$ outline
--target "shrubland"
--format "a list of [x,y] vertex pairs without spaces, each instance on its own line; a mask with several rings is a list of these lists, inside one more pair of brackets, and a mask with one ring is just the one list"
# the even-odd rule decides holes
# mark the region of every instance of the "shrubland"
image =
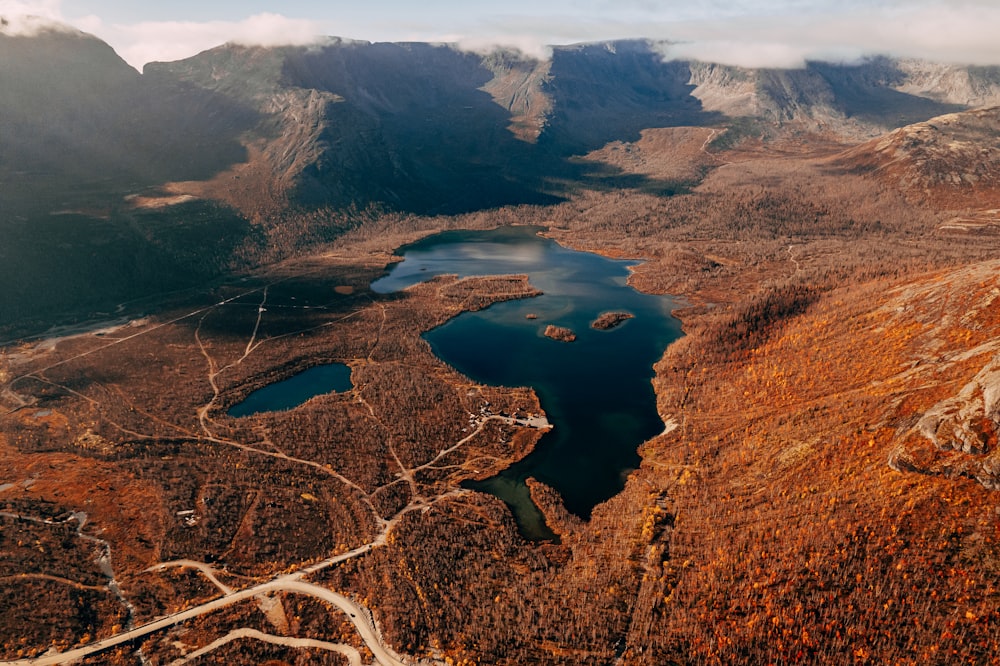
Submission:
[[[154,566],[183,558],[210,564],[226,585],[241,588],[371,542],[391,520],[385,543],[310,578],[369,607],[394,649],[429,660],[490,664],[841,663],[995,663],[1000,549],[996,497],[987,487],[996,441],[993,415],[973,424],[983,436],[984,447],[936,446],[917,427],[926,413],[963,393],[991,365],[1000,321],[993,313],[999,236],[957,234],[946,221],[996,206],[989,198],[963,198],[961,210],[930,206],[874,174],[847,168],[829,144],[819,155],[746,144],[719,153],[710,130],[693,128],[671,135],[687,151],[684,161],[663,152],[675,144],[656,133],[587,156],[633,167],[629,187],[603,188],[598,180],[580,181],[561,205],[508,207],[446,217],[380,214],[346,231],[321,254],[282,263],[245,279],[181,295],[143,322],[106,332],[7,347],[2,358],[4,416],[1,421],[3,521],[23,545],[4,547],[11,604],[44,606],[61,623],[33,626],[21,614],[4,637],[4,657],[66,647],[120,630],[123,608],[86,554],[90,535],[111,545],[115,574],[138,623],[220,595],[198,572]],[[533,482],[530,490],[558,539],[534,543],[521,537],[508,509],[496,498],[461,489],[461,480],[489,476],[531,451],[541,433],[498,419],[475,423],[487,403],[496,413],[541,409],[531,389],[479,386],[437,360],[419,334],[459,312],[537,293],[526,276],[458,280],[445,276],[393,296],[366,289],[391,260],[392,249],[437,230],[514,224],[538,224],[561,243],[637,260],[630,282],[638,289],[677,294],[686,336],[666,349],[653,381],[666,432],[642,445],[642,465],[587,522],[567,513],[555,491]],[[338,613],[316,600],[278,595],[288,626],[253,603],[240,604],[143,641],[144,654],[177,659],[176,639],[204,646],[235,627],[363,645]],[[225,410],[259,387],[328,361],[351,366],[353,388],[289,411],[234,419]],[[213,659],[320,659],[310,651],[233,642],[213,653]],[[65,518],[82,509],[89,517],[80,532]],[[124,651],[104,655],[131,664]]]

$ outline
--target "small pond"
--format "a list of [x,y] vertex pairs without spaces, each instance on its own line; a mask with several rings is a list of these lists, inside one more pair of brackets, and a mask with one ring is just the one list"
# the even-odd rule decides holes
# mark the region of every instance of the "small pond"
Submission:
[[251,393],[241,402],[231,407],[226,414],[235,417],[244,417],[259,413],[289,410],[302,404],[315,396],[335,392],[345,392],[352,388],[350,367],[340,363],[333,363],[309,368],[285,380],[268,385]]

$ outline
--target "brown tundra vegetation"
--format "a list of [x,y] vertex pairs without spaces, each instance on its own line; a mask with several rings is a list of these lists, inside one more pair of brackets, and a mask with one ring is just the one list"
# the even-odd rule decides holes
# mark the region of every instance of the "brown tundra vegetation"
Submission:
[[[192,617],[83,658],[85,663],[190,663],[372,663],[385,645],[411,663],[524,664],[1000,663],[1000,451],[997,446],[1000,334],[1000,236],[950,219],[993,219],[995,188],[971,186],[929,198],[873,166],[873,159],[828,142],[746,140],[723,151],[710,148],[716,129],[684,128],[646,133],[635,143],[592,153],[586,160],[617,160],[647,180],[675,184],[670,196],[643,188],[579,187],[559,205],[510,207],[451,217],[376,215],[347,231],[321,255],[290,261],[236,281],[177,297],[145,320],[101,333],[11,345],[0,355],[0,566],[4,589],[0,657],[10,660],[80,647],[186,610]],[[398,246],[440,229],[492,227],[515,222],[544,224],[548,235],[575,248],[643,260],[630,279],[635,288],[683,296],[684,336],[656,364],[654,383],[665,432],[641,446],[642,466],[586,522],[568,513],[553,489],[532,481],[531,492],[557,539],[525,541],[500,500],[462,488],[461,481],[488,477],[531,451],[542,433],[502,415],[542,411],[532,389],[477,385],[436,359],[419,335],[460,312],[537,294],[527,276],[437,279],[390,296],[368,290]],[[352,387],[289,410],[234,419],[226,411],[256,388],[328,361],[350,366]],[[369,616],[382,639],[366,637]]]

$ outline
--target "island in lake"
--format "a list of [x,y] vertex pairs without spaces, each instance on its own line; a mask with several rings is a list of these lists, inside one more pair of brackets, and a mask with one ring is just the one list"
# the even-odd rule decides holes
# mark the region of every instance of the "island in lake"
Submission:
[[633,314],[626,312],[608,312],[600,315],[596,320],[592,322],[591,327],[597,330],[609,330],[618,326],[628,319],[634,318]]
[[552,325],[548,325],[544,331],[544,335],[552,339],[564,342],[572,342],[576,340],[576,334],[569,328]]

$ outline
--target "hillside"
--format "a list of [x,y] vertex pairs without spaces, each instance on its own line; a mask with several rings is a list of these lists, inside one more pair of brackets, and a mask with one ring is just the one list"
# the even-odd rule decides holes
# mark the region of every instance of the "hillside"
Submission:
[[256,114],[235,102],[179,83],[152,87],[101,41],[76,31],[50,30],[29,38],[0,34],[0,173],[0,225],[5,241],[0,247],[0,282],[21,285],[0,294],[0,339],[46,329],[54,323],[114,311],[119,303],[199,283],[230,269],[242,245],[253,243],[254,231],[233,209],[208,200],[160,200],[159,205],[142,205],[138,195],[156,194],[158,186],[170,180],[205,178],[226,165],[245,159],[246,152],[237,137],[253,123]]
[[[990,232],[989,220],[1000,205],[1000,141],[997,137],[1000,106],[967,112],[941,116],[895,130],[887,135],[860,145],[846,152],[838,162],[861,172],[866,172],[893,183],[911,196],[926,200],[940,207],[979,211],[980,225],[971,220],[964,224],[969,232]],[[949,228],[960,232],[962,220],[956,220]]]
[[[661,410],[680,425],[672,434],[645,447],[642,480],[672,497],[671,510],[677,517],[659,578],[649,583],[649,622],[670,626],[652,630],[659,646],[634,662],[652,664],[694,653],[721,663],[758,663],[775,659],[847,664],[846,654],[870,663],[948,663],[979,660],[996,652],[997,539],[995,510],[996,464],[995,378],[997,263],[991,262],[902,281],[879,281],[808,297],[788,311],[796,292],[777,292],[768,306],[727,317],[671,349],[659,367]],[[770,330],[766,338],[725,353],[712,343],[722,331],[740,326],[755,311]]]

